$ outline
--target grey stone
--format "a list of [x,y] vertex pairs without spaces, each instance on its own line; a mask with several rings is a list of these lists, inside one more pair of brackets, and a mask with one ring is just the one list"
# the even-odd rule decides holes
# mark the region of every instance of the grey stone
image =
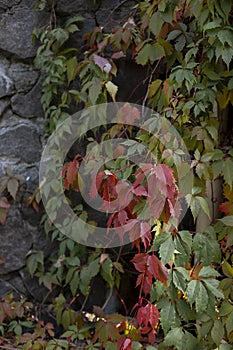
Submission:
[[122,0],[118,0],[114,1],[110,0],[102,0],[101,5],[96,13],[96,18],[98,25],[104,26],[104,27],[106,31],[110,31],[112,27],[116,26],[116,23],[110,21],[110,19],[116,20],[118,23],[122,20],[126,21],[130,14],[130,9],[132,9],[134,5],[138,2],[134,0],[130,0],[126,2]]
[[56,10],[59,15],[63,15],[84,14],[88,11],[88,12],[93,11],[97,8],[96,7],[93,2],[92,0],[57,0]]
[[4,11],[16,5],[20,4],[21,0],[0,0],[0,12],[3,11]]
[[[13,82],[10,77],[9,77],[7,72],[6,65],[0,59],[0,98],[7,96],[12,94],[14,90],[14,86]],[[0,32],[1,33],[1,30]],[[1,37],[1,34],[0,35]]]
[[0,102],[0,118],[5,114],[6,110],[10,107],[10,103],[9,99],[1,99]]
[[9,75],[11,79],[14,83],[16,89],[18,93],[23,92],[27,92],[32,89],[32,88],[36,83],[38,79],[39,73],[37,70],[31,69],[33,68],[29,65],[20,62],[18,63],[13,63],[10,68],[9,71]]
[[9,157],[14,158],[18,158],[22,161],[28,163],[34,163],[39,161],[40,157],[41,143],[40,145],[39,135],[37,131],[34,127],[27,124],[22,124],[14,127],[0,130],[0,155]]
[[22,117],[27,118],[43,117],[44,113],[40,102],[42,86],[42,82],[40,79],[38,82],[27,94],[19,93],[16,94],[12,97],[11,102],[13,112]]
[[19,209],[15,207],[11,207],[8,211],[7,219],[5,224],[0,226],[0,239],[1,243],[0,248],[0,255],[4,262],[4,263],[0,265],[0,275],[4,275],[13,271],[17,271],[25,265],[25,258],[32,245],[32,238],[29,232],[26,231],[24,225]]
[[0,296],[3,296],[13,292],[18,298],[19,295],[26,296],[27,292],[27,290],[24,285],[22,278],[16,273],[12,273],[5,276],[0,276]]
[[35,56],[36,51],[36,47],[32,43],[31,37],[33,29],[44,24],[49,21],[48,17],[41,13],[37,13],[32,9],[27,8],[23,8],[18,6],[13,8],[5,13],[0,13],[0,49],[16,55],[22,58],[27,58]]

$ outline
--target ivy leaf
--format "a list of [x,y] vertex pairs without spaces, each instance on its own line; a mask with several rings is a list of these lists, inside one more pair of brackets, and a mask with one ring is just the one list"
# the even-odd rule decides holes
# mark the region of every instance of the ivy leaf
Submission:
[[228,226],[233,227],[233,215],[229,216],[227,216],[221,219],[218,220],[221,221],[224,225]]
[[108,284],[110,288],[113,287],[114,283],[113,270],[113,264],[111,259],[109,258],[108,258],[104,260],[104,261],[101,265],[101,269],[100,271],[101,275],[103,278]]
[[165,264],[169,262],[172,258],[174,254],[175,246],[174,242],[172,238],[172,236],[170,236],[170,238],[163,243],[161,244],[159,252],[161,259],[161,261]]
[[193,247],[192,247],[196,258],[198,262],[203,262],[203,264],[208,265],[215,261],[215,262],[220,261],[221,257],[219,245],[218,243],[214,237],[212,238],[207,235],[203,233],[197,233],[194,238],[193,243]]
[[[232,60],[233,54],[233,48],[231,47],[225,47],[222,52],[222,58],[225,63],[226,63],[228,71],[230,69],[229,67]],[[233,42],[232,43],[233,45]]]
[[224,296],[222,292],[218,289],[219,283],[219,281],[214,279],[208,278],[210,279],[203,279],[204,284],[205,283],[207,290],[211,292],[215,297],[220,298],[224,298]]
[[199,292],[195,300],[196,306],[196,310],[198,313],[202,313],[206,311],[208,304],[208,300],[209,300],[207,291],[205,287],[202,283],[198,281],[199,285]]
[[83,268],[80,273],[80,285],[79,283],[80,289],[81,291],[84,296],[87,296],[89,292],[89,286],[92,279],[94,277],[99,273],[100,268],[99,259],[95,259],[97,260],[92,261],[88,266]]
[[180,290],[184,293],[186,288],[187,282],[189,279],[188,271],[181,267],[177,267],[174,271],[173,269],[173,282],[177,289]]
[[91,87],[89,89],[89,96],[90,100],[93,105],[95,104],[102,90],[102,85],[100,80],[98,79],[93,79],[92,82]]
[[193,280],[188,283],[188,284],[186,292],[188,299],[189,303],[192,304],[194,303],[199,294],[200,286],[200,282],[197,280]]
[[77,64],[78,66],[77,57],[75,56],[73,57],[67,61],[67,77],[68,83],[69,85],[71,81],[74,80],[75,77],[77,73]]
[[232,188],[233,180],[233,159],[229,158],[226,158],[222,165],[224,165],[223,166],[222,170],[224,179],[226,182],[230,187],[230,189]]
[[183,349],[183,340],[184,334],[182,330],[182,328],[178,327],[171,329],[167,335],[166,336],[164,340],[164,344],[168,346],[175,346],[177,350],[178,349]]
[[10,178],[8,182],[7,183],[7,189],[12,197],[15,199],[16,199],[16,195],[19,187],[19,183],[17,179],[15,178]]
[[151,18],[149,27],[154,35],[157,36],[158,36],[161,30],[163,24],[163,20],[160,15],[160,12],[158,11],[154,13]]
[[168,299],[166,303],[164,306],[163,306],[160,312],[160,319],[162,326],[163,329],[166,335],[170,328],[175,325],[176,313],[174,306]]
[[224,328],[221,320],[220,319],[216,319],[218,320],[215,320],[214,325],[211,331],[211,336],[217,346],[220,345],[221,342],[224,336]]
[[138,54],[136,58],[136,62],[139,64],[141,64],[143,66],[147,64],[149,60],[151,51],[151,45],[149,44],[145,44]]

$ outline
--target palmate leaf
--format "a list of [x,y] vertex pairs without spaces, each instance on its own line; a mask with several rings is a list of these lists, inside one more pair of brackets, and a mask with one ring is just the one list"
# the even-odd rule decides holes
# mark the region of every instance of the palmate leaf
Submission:
[[208,305],[208,301],[209,299],[207,291],[205,287],[202,283],[198,281],[199,283],[199,292],[196,298],[195,303],[196,307],[196,311],[199,313],[202,313],[206,311]]
[[215,238],[216,237],[211,237],[207,234],[203,233],[197,233],[194,238],[192,248],[194,253],[197,260],[197,261],[201,262],[205,265],[210,265],[213,261],[218,263],[221,259],[221,254],[219,245]]
[[192,236],[190,232],[188,231],[179,231],[177,236],[176,234],[175,239],[174,237],[175,248],[177,252],[175,255],[175,264],[176,266],[180,266],[184,264],[187,264],[190,258],[191,251],[192,245]]
[[188,271],[185,269],[181,267],[177,267],[177,268],[173,270],[172,279],[173,277],[173,282],[177,289],[182,291],[184,293],[186,289],[187,284],[187,280],[188,282],[190,280]]
[[193,280],[188,283],[188,284],[186,292],[188,299],[188,300],[191,305],[195,302],[197,297],[198,297],[200,289],[200,282],[197,280]]
[[169,239],[165,241],[165,242],[161,244],[159,251],[160,256],[161,260],[163,263],[164,264],[168,263],[172,258],[174,254],[175,246],[172,236],[170,235]]
[[168,300],[167,301],[165,305],[164,304],[160,312],[160,319],[163,330],[165,333],[165,334],[176,324],[177,320],[177,316],[175,308],[173,304]]

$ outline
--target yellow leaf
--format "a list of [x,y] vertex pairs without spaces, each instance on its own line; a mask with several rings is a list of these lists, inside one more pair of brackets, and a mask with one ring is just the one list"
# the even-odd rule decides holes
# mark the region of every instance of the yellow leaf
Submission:
[[115,103],[115,101],[116,96],[118,89],[118,87],[110,81],[108,81],[105,85],[108,92],[112,98]]

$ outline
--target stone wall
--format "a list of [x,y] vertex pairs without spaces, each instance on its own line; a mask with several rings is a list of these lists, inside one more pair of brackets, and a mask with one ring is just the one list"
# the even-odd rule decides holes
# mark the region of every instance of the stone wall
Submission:
[[[38,170],[41,153],[44,127],[44,117],[40,102],[42,82],[41,72],[35,67],[33,63],[37,48],[32,44],[31,35],[34,28],[48,25],[50,21],[49,5],[43,12],[34,12],[35,0],[0,0],[0,178],[4,175],[8,166],[17,174],[24,175],[25,183],[20,190],[15,201],[12,200],[5,224],[0,226],[0,296],[13,290],[25,295],[31,295],[39,300],[41,295],[38,291],[37,282],[28,276],[25,266],[25,260],[28,253],[34,249],[39,250],[44,250],[45,254],[49,254],[51,247],[46,238],[40,223],[40,216],[31,209],[26,207],[26,199],[38,184]],[[111,0],[55,0],[47,0],[54,4],[57,15],[57,24],[62,23],[70,16],[81,13],[85,18],[81,31],[74,39],[73,47],[82,45],[82,35],[97,25],[105,25],[109,29],[112,23],[109,18],[118,19],[128,16],[129,10],[137,1]]]

